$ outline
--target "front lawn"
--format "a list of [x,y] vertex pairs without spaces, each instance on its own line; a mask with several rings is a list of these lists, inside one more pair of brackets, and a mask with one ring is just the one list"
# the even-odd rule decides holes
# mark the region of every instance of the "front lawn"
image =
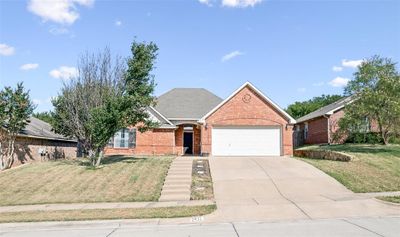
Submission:
[[377,198],[385,201],[396,203],[399,203],[400,205],[400,196],[386,196],[388,197],[382,196],[384,197],[379,197]]
[[49,203],[72,203],[95,202],[119,202],[142,201],[157,201],[160,195],[163,183],[169,167],[174,157],[127,157],[115,156],[105,158],[102,166],[96,169],[91,169],[85,160],[71,160],[40,162],[27,165],[23,167],[17,168],[0,173],[0,205],[42,204]]
[[308,146],[299,149],[323,149],[347,153],[355,158],[348,162],[346,162],[301,158],[300,159],[320,169],[336,179],[352,191],[361,193],[366,192],[400,191],[400,145],[372,145],[350,144],[343,144],[345,145]]
[[103,209],[70,210],[48,211],[37,211],[11,212],[1,213],[0,218],[0,223],[19,222],[57,221],[67,221],[90,220],[124,219],[165,218],[190,217],[206,215],[212,212],[216,209],[216,205],[207,205],[203,206],[187,206],[173,207],[151,208],[137,208]]

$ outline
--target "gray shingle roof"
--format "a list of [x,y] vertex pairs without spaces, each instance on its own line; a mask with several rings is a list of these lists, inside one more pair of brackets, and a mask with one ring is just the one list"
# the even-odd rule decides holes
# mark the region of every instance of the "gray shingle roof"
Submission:
[[179,118],[182,119],[199,119],[201,118],[222,101],[222,99],[209,91],[205,89],[201,88],[175,88],[158,97],[157,101],[157,105],[155,107],[156,110],[169,119]]
[[315,118],[320,117],[324,115],[327,115],[330,111],[334,111],[344,107],[344,106],[350,102],[351,102],[352,98],[353,97],[349,96],[341,99],[333,103],[323,107],[304,116],[298,119],[296,119],[297,123],[305,122],[306,121]]
[[52,129],[51,125],[41,120],[34,117],[30,117],[30,121],[26,126],[19,134],[19,135],[24,136],[32,136],[44,139],[53,140],[58,140],[73,141],[73,139],[71,139],[67,138],[62,135],[53,132]]

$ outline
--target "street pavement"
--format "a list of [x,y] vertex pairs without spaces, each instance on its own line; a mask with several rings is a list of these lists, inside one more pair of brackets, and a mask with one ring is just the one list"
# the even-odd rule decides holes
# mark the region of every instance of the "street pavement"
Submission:
[[0,224],[0,236],[9,237],[42,237],[46,236],[67,237],[116,237],[139,236],[147,237],[152,236],[180,237],[213,236],[236,237],[273,236],[294,236],[298,237],[323,236],[349,236],[353,237],[362,236],[375,236],[398,237],[400,233],[400,217],[377,217],[373,218],[356,218],[334,219],[303,220],[293,221],[271,222],[238,222],[206,224],[165,224],[145,223],[145,221],[111,221],[48,223],[36,223]]

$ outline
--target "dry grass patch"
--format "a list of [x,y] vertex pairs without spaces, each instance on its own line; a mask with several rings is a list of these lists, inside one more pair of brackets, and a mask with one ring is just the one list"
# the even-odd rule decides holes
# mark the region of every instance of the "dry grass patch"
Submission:
[[323,149],[337,151],[347,153],[354,157],[350,162],[342,162],[326,160],[304,159],[300,159],[315,166],[336,179],[352,191],[361,193],[366,192],[400,191],[400,145],[365,145],[345,144],[343,145],[319,146],[314,146],[306,147],[306,149]]
[[3,186],[0,190],[0,205],[42,204],[47,203],[69,203],[92,202],[118,202],[141,201],[157,201],[161,192],[162,185],[173,157],[127,157],[115,156],[106,158],[102,166],[96,169],[89,168],[87,160],[48,161],[50,162],[35,163],[13,170],[0,173],[0,182]]
[[213,189],[212,178],[210,173],[209,164],[208,160],[204,159],[198,159],[193,161],[192,169],[192,173],[191,196],[191,200],[209,200],[213,199]]
[[79,210],[48,211],[38,211],[16,212],[12,212],[2,213],[0,216],[0,223],[15,222],[27,222],[50,221],[67,221],[90,220],[124,219],[136,219],[159,218],[168,218],[185,217],[206,215],[212,212],[216,209],[216,205],[208,205],[204,206],[173,207],[157,208],[135,208],[113,209],[101,209]]

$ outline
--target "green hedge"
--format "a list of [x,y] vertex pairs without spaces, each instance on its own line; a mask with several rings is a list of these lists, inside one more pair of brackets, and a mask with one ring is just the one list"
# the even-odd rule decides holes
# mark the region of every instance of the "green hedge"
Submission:
[[346,142],[347,143],[357,143],[376,144],[381,144],[383,143],[383,139],[381,137],[379,133],[373,132],[369,132],[367,133],[352,133],[347,137]]

